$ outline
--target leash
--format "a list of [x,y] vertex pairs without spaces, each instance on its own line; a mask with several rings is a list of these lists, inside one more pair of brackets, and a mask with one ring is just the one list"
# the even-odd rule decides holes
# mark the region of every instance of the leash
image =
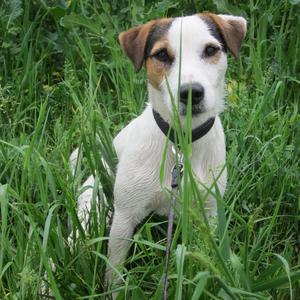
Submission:
[[[172,150],[175,155],[177,154],[178,156],[176,161],[178,161],[178,165],[175,164],[172,169],[172,179],[171,183],[172,193],[172,197],[170,203],[168,218],[167,240],[166,247],[166,255],[165,268],[163,276],[163,284],[164,288],[163,293],[163,299],[167,300],[168,278],[168,273],[170,254],[171,242],[172,238],[172,234],[174,219],[174,208],[176,201],[176,196],[178,193],[178,186],[180,182],[183,172],[183,156],[179,146],[176,140],[176,133],[174,129],[164,120],[158,112],[153,109],[152,108],[153,116],[158,126],[164,135],[167,136],[170,141],[173,142]],[[191,142],[196,141],[208,133],[213,126],[215,121],[215,117],[211,117],[205,122],[199,126],[192,130],[192,137]],[[175,146],[177,148],[176,152]]]
[[[178,186],[180,182],[183,172],[183,157],[182,153],[179,148],[177,153],[178,157],[178,165],[175,164],[172,169],[172,179],[171,184],[172,192],[172,196],[169,209],[168,220],[167,238],[166,247],[166,252],[165,269],[163,277],[163,284],[164,288],[163,297],[164,300],[167,300],[168,278],[168,273],[170,254],[172,235],[174,219],[174,209],[176,201],[176,196],[178,193]],[[175,155],[176,155],[176,151],[174,147],[175,146],[172,146],[172,150]]]

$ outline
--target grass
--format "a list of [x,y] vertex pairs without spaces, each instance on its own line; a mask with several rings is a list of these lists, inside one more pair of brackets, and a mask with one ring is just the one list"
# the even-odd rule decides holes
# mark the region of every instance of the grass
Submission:
[[[99,299],[105,292],[103,282],[106,261],[107,233],[105,218],[112,204],[114,179],[100,162],[103,156],[113,171],[117,164],[111,143],[112,137],[143,109],[146,98],[146,79],[143,73],[136,75],[130,63],[121,52],[117,39],[118,32],[137,24],[165,15],[174,16],[206,10],[246,16],[248,23],[248,32],[239,60],[229,59],[227,109],[222,115],[227,141],[228,188],[224,199],[217,195],[220,213],[215,225],[208,225],[201,215],[202,201],[191,174],[187,173],[188,185],[181,193],[181,199],[185,204],[178,220],[172,243],[169,288],[170,299],[300,299],[299,223],[300,197],[299,173],[300,167],[300,119],[299,115],[300,83],[300,6],[298,0],[282,1],[219,1],[207,0],[197,4],[193,1],[175,3],[169,0],[144,2],[110,1],[62,1],[55,4],[51,1],[25,1],[13,0],[0,3],[0,203],[0,299],[40,299],[39,290],[45,271],[55,299]],[[164,258],[166,221],[150,216],[138,229],[134,236],[119,299],[160,299]],[[97,191],[100,198],[108,200],[109,205],[99,211],[96,206],[91,211],[88,235],[83,232],[76,214],[76,200],[82,180],[93,172],[103,187]],[[83,155],[77,178],[73,179],[68,166],[68,158],[72,150],[79,146]],[[67,243],[71,221],[79,234],[73,247]],[[195,199],[198,210],[190,208],[191,198]],[[51,269],[49,257],[55,266],[55,271]]]

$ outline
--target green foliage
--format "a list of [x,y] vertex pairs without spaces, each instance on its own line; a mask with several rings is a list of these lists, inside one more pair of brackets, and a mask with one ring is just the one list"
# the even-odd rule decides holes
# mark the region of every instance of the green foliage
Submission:
[[[180,194],[183,206],[173,237],[170,267],[169,299],[298,299],[300,292],[299,229],[300,191],[299,179],[300,161],[300,119],[299,115],[300,83],[300,1],[273,1],[207,0],[199,2],[193,0],[176,2],[170,0],[152,1],[80,1],[1,1],[0,8],[0,273],[0,299],[38,299],[45,271],[55,299],[99,298],[105,294],[104,277],[108,229],[106,225],[106,216],[113,200],[113,177],[102,164],[103,156],[113,171],[117,163],[111,141],[113,136],[143,109],[146,98],[146,79],[144,74],[136,74],[128,59],[123,55],[117,41],[118,33],[126,28],[163,16],[178,16],[206,10],[217,12],[243,15],[248,21],[248,33],[239,60],[229,59],[227,109],[222,115],[227,141],[229,184],[224,200],[216,193],[220,217],[209,224],[203,215],[203,203],[189,165],[185,169],[188,186]],[[126,275],[120,289],[119,299],[161,299],[161,283],[164,261],[166,221],[150,216],[136,232],[124,271]],[[90,216],[89,232],[85,236],[76,213],[77,188],[85,177],[92,172],[100,183],[99,198],[106,199],[109,205],[93,209]],[[82,153],[82,160],[75,180],[70,174],[68,159],[72,149],[79,146]],[[68,219],[79,232],[72,247],[67,240],[70,231]],[[182,140],[185,157],[191,151]],[[192,199],[196,200],[196,208],[191,206]]]

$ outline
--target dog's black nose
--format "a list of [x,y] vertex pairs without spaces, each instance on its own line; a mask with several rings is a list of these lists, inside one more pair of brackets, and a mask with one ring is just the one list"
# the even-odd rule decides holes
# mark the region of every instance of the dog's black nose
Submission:
[[202,85],[198,83],[193,83],[191,84],[184,84],[180,89],[180,101],[185,104],[189,103],[188,102],[189,94],[190,91],[191,95],[192,105],[198,104],[203,100],[204,96],[204,89]]

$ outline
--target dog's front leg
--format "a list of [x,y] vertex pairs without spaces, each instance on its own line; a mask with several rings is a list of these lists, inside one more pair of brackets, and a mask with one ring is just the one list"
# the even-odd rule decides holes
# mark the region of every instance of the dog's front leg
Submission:
[[109,263],[106,270],[106,281],[109,286],[116,284],[121,278],[117,278],[120,276],[120,273],[116,272],[121,266],[124,262],[130,243],[129,239],[132,237],[136,223],[132,217],[132,215],[127,214],[116,209],[114,215],[111,229],[110,234],[108,248],[108,253]]

